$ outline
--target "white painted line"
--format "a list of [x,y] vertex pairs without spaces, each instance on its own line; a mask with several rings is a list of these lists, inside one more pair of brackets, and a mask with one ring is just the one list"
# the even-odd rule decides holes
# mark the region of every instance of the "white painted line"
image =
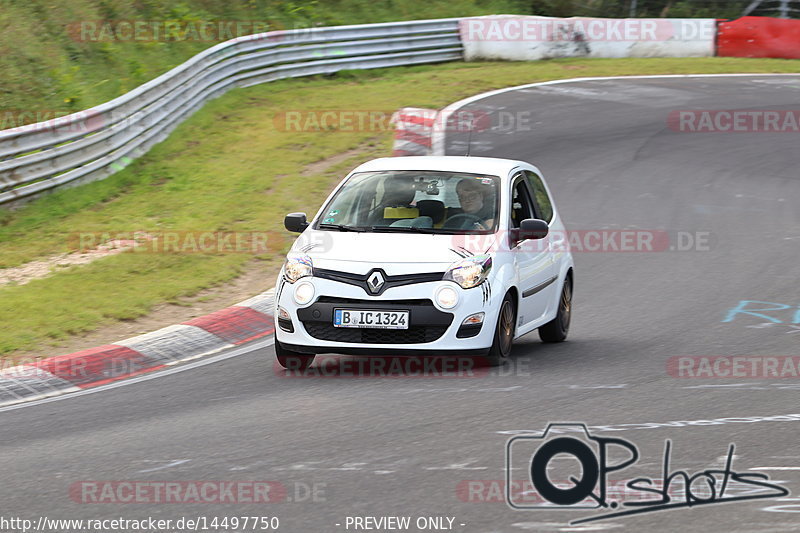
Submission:
[[[784,415],[755,416],[747,417],[726,417],[709,419],[689,420],[678,420],[666,422],[654,422],[596,425],[587,426],[590,431],[602,433],[609,432],[654,429],[673,429],[689,427],[706,427],[730,424],[773,422],[800,422],[800,414],[788,414]],[[530,435],[541,436],[544,428],[534,430],[528,429],[518,429],[495,431],[496,434],[507,435]],[[567,433],[582,432],[583,428],[577,427],[561,427],[549,430],[554,433]]]
[[693,389],[716,388],[739,388],[764,385],[763,383],[755,382],[753,383],[746,383],[724,384],[711,384],[691,386],[685,386],[681,388],[685,389]]
[[137,473],[147,473],[161,470],[169,468],[180,465],[186,463],[190,461],[190,459],[181,459],[172,461],[167,464],[147,469],[137,471]]
[[751,470],[756,470],[777,471],[800,471],[800,467],[755,467],[748,469]]
[[622,389],[627,387],[627,384],[619,384],[615,385],[569,385],[569,389]]
[[255,350],[271,346],[274,341],[274,336],[269,336],[268,338],[257,341],[235,348],[228,352],[211,357],[157,371],[126,379],[89,389],[80,389],[75,392],[52,397],[46,397],[17,404],[0,407],[0,412],[8,411],[35,406],[40,404],[69,399],[117,388],[174,374],[222,361],[248,353]]
[[477,460],[470,460],[463,463],[456,463],[445,466],[439,467],[425,467],[425,470],[433,471],[440,470],[487,470],[489,467],[477,466],[468,466],[474,464]]
[[[544,86],[593,81],[620,80],[653,79],[686,78],[759,77],[770,77],[791,76],[800,77],[800,73],[733,73],[731,74],[680,74],[658,75],[644,75],[576,78],[553,80],[532,83],[484,92],[458,101],[443,108],[440,113],[440,124],[446,125],[450,115],[462,107],[480,100],[508,92]],[[446,127],[435,128],[432,138],[432,155],[440,156],[445,155],[445,137]]]

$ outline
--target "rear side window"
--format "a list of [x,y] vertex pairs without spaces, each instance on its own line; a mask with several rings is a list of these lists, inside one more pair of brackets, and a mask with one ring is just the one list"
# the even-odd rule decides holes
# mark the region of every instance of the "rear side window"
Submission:
[[553,215],[553,210],[552,203],[548,195],[544,185],[540,177],[532,171],[524,171],[535,197],[535,201],[538,213],[541,219],[547,222],[551,222]]

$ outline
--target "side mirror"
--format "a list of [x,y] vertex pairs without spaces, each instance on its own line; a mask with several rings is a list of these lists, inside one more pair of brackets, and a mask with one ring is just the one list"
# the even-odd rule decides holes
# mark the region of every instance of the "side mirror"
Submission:
[[291,213],[286,215],[284,221],[284,226],[288,231],[300,233],[304,231],[308,226],[307,218],[305,213],[300,212],[298,213]]
[[545,238],[549,232],[549,226],[547,222],[539,219],[525,219],[520,222],[520,226],[517,232],[517,239],[521,241],[529,239],[536,240]]

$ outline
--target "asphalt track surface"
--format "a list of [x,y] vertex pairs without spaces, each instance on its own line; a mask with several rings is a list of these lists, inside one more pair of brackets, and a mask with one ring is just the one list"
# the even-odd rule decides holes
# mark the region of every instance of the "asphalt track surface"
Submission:
[[[640,463],[609,478],[660,477],[665,438],[672,440],[672,468],[696,472],[721,467],[730,442],[736,445],[733,470],[742,473],[762,472],[800,496],[800,421],[755,418],[797,413],[797,379],[677,379],[666,372],[669,357],[687,355],[800,355],[797,328],[741,314],[723,323],[727,311],[746,299],[797,305],[800,241],[800,153],[797,133],[682,133],[668,128],[667,117],[674,110],[701,109],[793,110],[800,98],[800,75],[591,81],[514,90],[471,103],[469,109],[533,116],[528,128],[483,131],[473,136],[472,154],[525,159],[537,164],[547,178],[568,228],[578,230],[630,228],[711,233],[711,250],[640,253],[576,253],[576,282],[573,323],[568,343],[545,346],[534,333],[516,342],[512,365],[479,378],[288,378],[275,371],[271,346],[210,364],[89,394],[1,412],[2,517],[99,518],[278,516],[282,532],[344,531],[349,516],[452,516],[456,532],[498,532],[620,529],[662,531],[796,531],[800,499],[767,499],[680,509],[610,519],[569,527],[568,521],[598,515],[595,511],[515,511],[501,501],[472,501],[457,489],[470,480],[502,480],[508,431],[543,429],[548,421],[572,421],[627,430],[597,433],[626,439],[640,448]],[[69,498],[70,485],[87,480],[175,481],[180,480],[268,480],[283,483],[291,501],[269,504],[82,504]],[[719,420],[711,425],[644,426],[640,423]],[[465,135],[448,136],[449,154],[463,153]],[[568,460],[555,475],[581,475]],[[792,314],[771,313],[789,323]],[[317,489],[316,498],[307,497],[306,488]],[[524,463],[513,476],[524,477]]]

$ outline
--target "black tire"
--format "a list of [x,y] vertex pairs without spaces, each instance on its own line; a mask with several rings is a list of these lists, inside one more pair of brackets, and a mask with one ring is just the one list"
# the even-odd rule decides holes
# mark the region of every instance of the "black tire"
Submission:
[[553,320],[542,326],[538,330],[540,338],[543,342],[549,343],[562,342],[567,338],[570,326],[572,306],[572,280],[571,276],[567,276],[563,285],[559,302],[558,311],[556,316]]
[[301,371],[306,369],[311,366],[315,358],[315,354],[304,354],[297,352],[286,350],[276,339],[274,346],[277,360],[283,368],[292,371]]
[[512,294],[507,292],[501,305],[493,339],[493,343],[485,359],[486,366],[500,366],[506,363],[510,355],[515,331],[517,311]]

